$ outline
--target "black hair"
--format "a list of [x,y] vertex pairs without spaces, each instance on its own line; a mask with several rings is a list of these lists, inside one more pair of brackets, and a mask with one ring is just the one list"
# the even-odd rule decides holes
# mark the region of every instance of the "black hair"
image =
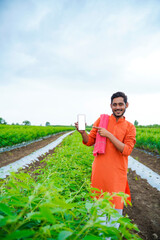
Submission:
[[112,103],[114,98],[121,97],[124,99],[125,105],[127,102],[127,96],[122,92],[118,92],[114,93],[111,97],[111,105]]

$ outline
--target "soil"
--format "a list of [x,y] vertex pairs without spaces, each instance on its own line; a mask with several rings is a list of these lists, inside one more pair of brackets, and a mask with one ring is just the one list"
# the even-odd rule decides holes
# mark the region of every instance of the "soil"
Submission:
[[143,151],[145,150],[135,148],[132,152],[131,155],[132,157],[148,167],[149,168],[160,175],[160,155],[156,154],[158,153]]
[[52,136],[46,139],[40,140],[42,141],[35,142],[26,146],[14,149],[10,151],[5,151],[7,152],[0,153],[0,167],[2,167],[14,162],[26,156],[43,147],[44,147],[50,143],[54,141],[62,135],[63,135],[62,133],[58,133],[58,134]]
[[[141,177],[137,175],[135,171],[131,171],[129,168],[128,178],[129,186],[130,186],[132,207],[129,206],[125,207],[123,213],[128,215],[132,222],[136,224],[140,230],[139,235],[142,239],[148,240],[152,240],[156,239],[160,240],[160,193],[157,189],[152,187],[147,181],[148,180],[141,179]],[[152,153],[139,149],[133,149],[131,156],[137,160],[157,173],[160,174],[160,155]]]
[[[140,230],[139,235],[143,240],[153,240],[155,239],[160,240],[160,193],[157,189],[150,186],[146,180],[140,178],[140,176],[136,175],[135,171],[131,171],[129,168],[128,176],[128,180],[130,188],[132,200],[132,206],[128,206],[124,208],[123,215],[128,215],[132,222],[136,224]],[[12,150],[8,152],[0,153],[0,167],[7,165],[45,146],[58,138],[63,133],[61,133],[46,139],[42,140],[38,142],[27,145],[27,146]],[[131,156],[151,169],[160,175],[160,155],[152,154],[148,152],[143,151],[140,149],[134,149]],[[45,157],[41,156],[38,161],[31,164],[26,170],[31,172],[40,167],[44,167],[45,163],[40,161]],[[54,149],[48,152],[45,156],[54,152]]]

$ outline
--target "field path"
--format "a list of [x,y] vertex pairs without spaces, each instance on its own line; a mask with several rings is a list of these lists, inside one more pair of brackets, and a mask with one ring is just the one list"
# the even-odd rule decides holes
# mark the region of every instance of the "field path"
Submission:
[[136,160],[130,156],[129,155],[128,168],[129,168],[133,171],[135,171],[137,175],[139,175],[142,179],[146,179],[149,184],[153,187],[154,187],[158,190],[160,191],[160,175],[153,171],[149,168],[147,167],[143,164]]
[[39,161],[39,157],[45,154],[50,150],[55,148],[55,147],[61,143],[64,138],[73,132],[73,131],[69,132],[68,132],[58,137],[58,139],[56,136],[56,140],[53,141],[47,145],[41,148],[22,158],[4,166],[0,168],[0,178],[4,178],[8,175],[9,175],[11,171],[17,172],[19,168],[25,168],[27,167],[35,161]]

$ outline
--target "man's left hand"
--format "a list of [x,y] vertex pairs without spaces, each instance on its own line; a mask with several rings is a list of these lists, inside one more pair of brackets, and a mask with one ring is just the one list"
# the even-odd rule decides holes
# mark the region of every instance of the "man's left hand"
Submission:
[[109,131],[104,128],[98,127],[93,126],[93,128],[99,129],[98,130],[98,132],[100,136],[104,137],[108,137],[109,132],[107,132]]

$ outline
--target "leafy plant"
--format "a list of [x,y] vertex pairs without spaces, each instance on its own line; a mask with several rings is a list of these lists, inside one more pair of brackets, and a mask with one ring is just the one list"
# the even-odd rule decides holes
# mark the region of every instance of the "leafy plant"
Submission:
[[[53,155],[48,155],[43,161],[47,166],[43,168],[38,168],[33,172],[28,171],[27,173],[22,171],[17,174],[12,172],[11,176],[1,182],[0,213],[0,239],[35,239],[76,240],[80,239],[85,240],[104,239],[107,237],[114,239],[140,239],[133,231],[138,231],[137,226],[131,223],[131,221],[127,216],[123,217],[116,212],[111,205],[110,200],[114,197],[104,192],[104,197],[98,200],[94,198],[94,194],[90,186],[91,166],[93,159],[92,152],[92,148],[88,148],[82,144],[80,135],[77,132],[72,135],[64,139],[61,145],[57,147]],[[113,226],[102,225],[99,216],[99,208],[101,211],[101,216],[107,214],[108,219],[118,217],[117,222],[121,224],[118,230]],[[126,196],[123,192],[118,194],[126,201]]]
[[13,145],[24,142],[38,139],[43,137],[46,136],[60,132],[69,131],[76,129],[73,127],[65,126],[59,127],[61,126],[52,127],[54,126],[30,126],[24,125],[26,126],[18,125],[5,125],[0,124],[0,147],[12,146]]
[[[136,119],[134,124],[136,127],[136,147],[139,148],[150,151],[155,152],[159,154],[160,154],[160,140],[159,142],[160,136],[160,125],[141,126],[138,126],[136,121]],[[93,128],[91,127],[87,127],[87,131],[89,131]]]
[[136,147],[151,151],[155,152],[160,153],[160,144],[159,140],[160,136],[160,129],[157,127],[153,128],[155,127],[137,127],[136,130],[137,134],[136,135]]

